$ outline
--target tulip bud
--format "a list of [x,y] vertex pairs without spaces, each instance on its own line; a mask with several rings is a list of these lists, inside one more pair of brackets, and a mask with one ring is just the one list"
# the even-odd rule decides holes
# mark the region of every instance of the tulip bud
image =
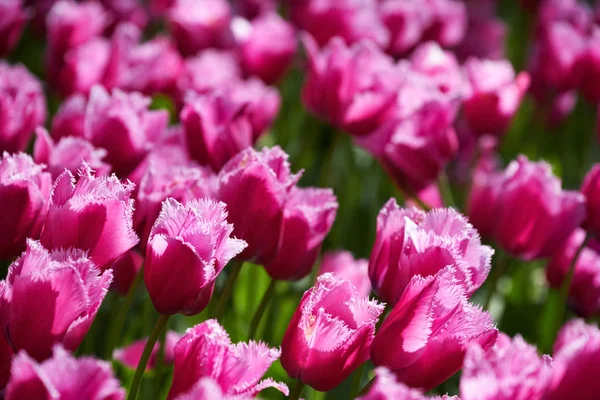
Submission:
[[[181,395],[197,389],[198,382],[205,378],[210,378],[219,386],[222,393],[226,396],[237,396],[254,398],[259,392],[268,387],[273,387],[279,390],[287,396],[289,392],[285,384],[276,382],[270,378],[259,381],[274,361],[278,359],[280,354],[280,350],[270,348],[264,343],[251,341],[247,343],[232,344],[227,333],[216,320],[211,319],[188,330],[175,347],[173,381],[168,396],[168,400],[181,399]],[[203,397],[183,397],[190,399],[197,399]]]
[[385,400],[389,399],[416,400],[461,400],[456,396],[443,396],[427,397],[420,391],[416,389],[412,389],[400,382],[397,382],[392,372],[384,367],[379,367],[375,369],[376,374],[376,378],[369,390],[367,394],[356,399],[359,400]]
[[584,227],[595,235],[600,237],[600,164],[594,164],[584,178],[581,188],[581,192],[586,197],[586,218],[583,224]]
[[[138,365],[142,355],[145,346],[147,342],[147,338],[136,341],[123,348],[115,350],[113,354],[113,358],[129,368],[135,369]],[[169,331],[166,334],[164,348],[164,356],[163,360],[164,365],[171,365],[174,361],[174,350],[175,346],[181,338],[181,335],[175,332]],[[156,343],[151,353],[148,363],[146,367],[146,371],[152,370],[155,368],[156,358],[160,349],[160,343]]]
[[384,305],[359,294],[351,282],[335,278],[332,274],[324,274],[319,277],[314,287],[306,291],[290,323],[283,339],[281,363],[291,378],[297,379],[319,391],[329,391],[341,383],[361,364],[369,358],[368,351],[374,336],[376,322],[383,311]]
[[87,104],[87,100],[85,96],[78,94],[69,97],[62,102],[52,120],[51,129],[51,135],[56,141],[63,137],[73,136],[78,137],[84,137],[84,126],[85,112]]
[[47,110],[43,90],[38,80],[22,65],[12,66],[0,60],[0,153],[5,151],[13,153],[25,150],[35,128],[45,122]]
[[478,343],[486,351],[495,343],[498,332],[493,325],[489,314],[468,302],[464,289],[446,277],[438,276],[421,277],[416,275],[409,283],[400,299],[382,325],[374,339],[370,351],[372,360],[376,366],[385,366],[394,372],[399,380],[410,386],[429,390],[443,382],[455,373],[461,368],[467,347],[471,343]]
[[43,171],[43,166],[35,164],[29,155],[22,153],[11,155],[5,153],[0,159],[0,206],[3,211],[0,215],[0,259],[9,259],[20,254],[25,248],[26,237],[38,239],[47,213],[52,183],[52,178],[50,174]]
[[83,251],[71,248],[49,252],[39,242],[28,240],[26,251],[10,266],[6,280],[0,282],[0,322],[7,340],[15,351],[24,350],[35,359],[40,361],[50,356],[53,344],[62,343],[68,350],[75,350],[82,341],[91,325],[105,296],[112,279],[112,270],[101,272]]
[[172,314],[197,315],[207,306],[212,294],[216,278],[226,264],[246,247],[246,242],[230,237],[234,227],[227,223],[227,214],[224,204],[209,198],[189,201],[185,206],[170,197],[163,202],[162,210],[150,233],[146,253],[146,263],[144,269],[144,279],[152,301],[157,311],[163,314]]
[[112,261],[136,245],[140,241],[132,227],[133,201],[130,197],[134,185],[130,182],[122,184],[114,174],[110,177],[95,177],[88,165],[82,164],[77,181],[71,172],[65,171],[56,179],[53,189],[48,213],[40,239],[43,245],[49,249],[57,249],[73,247],[87,251],[91,260],[102,269],[108,269]]
[[0,56],[6,56],[12,51],[20,39],[23,28],[28,18],[28,14],[24,7],[21,0],[6,0],[1,2],[0,3]]
[[368,260],[364,259],[355,259],[350,251],[340,250],[326,252],[323,256],[319,273],[321,275],[328,273],[333,273],[335,277],[349,281],[357,288],[357,293],[361,296],[368,296],[371,290],[371,285],[368,274]]
[[53,357],[39,364],[25,352],[21,352],[15,357],[11,371],[11,377],[5,394],[7,400],[38,399],[75,399],[98,400],[125,400],[125,390],[120,387],[120,382],[115,378],[109,362],[97,360],[91,357],[82,357],[77,359],[59,345],[53,348]]

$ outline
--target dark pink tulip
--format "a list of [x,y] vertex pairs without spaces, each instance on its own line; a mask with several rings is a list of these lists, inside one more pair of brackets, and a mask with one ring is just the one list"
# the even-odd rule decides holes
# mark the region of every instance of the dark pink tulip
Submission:
[[504,49],[508,31],[506,23],[497,16],[497,2],[494,0],[485,0],[481,1],[470,1],[466,2],[467,12],[468,17],[467,30],[463,40],[455,50],[458,57],[462,60],[472,57],[495,60],[503,59],[505,55]]
[[234,227],[227,223],[225,205],[210,198],[188,201],[185,206],[170,197],[163,202],[162,210],[150,233],[146,251],[146,260],[144,268],[144,279],[152,301],[156,310],[163,314],[173,314],[196,315],[206,307],[212,295],[216,278],[226,264],[246,247],[246,242],[230,237]]
[[110,289],[122,296],[126,296],[130,288],[134,281],[137,274],[142,266],[144,259],[142,255],[132,249],[117,258],[110,266],[113,271],[113,280]]
[[53,189],[48,214],[41,235],[41,242],[47,249],[57,249],[73,247],[87,251],[92,261],[102,269],[109,268],[112,261],[135,246],[140,241],[132,228],[133,201],[130,196],[134,186],[131,182],[123,183],[115,176],[105,177],[95,177],[88,164],[82,164],[77,180],[69,170],[64,172],[56,179]]
[[[136,341],[123,348],[115,350],[113,354],[113,358],[129,368],[135,369],[139,363],[145,346],[147,342],[147,338]],[[174,349],[177,342],[181,339],[181,335],[175,332],[169,331],[166,334],[164,349],[164,356],[163,361],[165,365],[171,365],[174,361]],[[146,368],[147,371],[155,368],[156,358],[159,352],[160,344],[156,343],[153,349]]]
[[584,227],[595,235],[600,237],[600,164],[595,164],[585,176],[581,187],[581,191],[584,195],[586,199],[586,218],[583,224]]
[[281,363],[291,378],[297,379],[319,391],[329,391],[341,383],[361,364],[369,358],[369,350],[375,330],[375,325],[385,306],[358,294],[359,293],[351,282],[336,278],[331,274],[324,274],[319,277],[314,287],[306,291],[290,323],[283,339]]
[[431,17],[430,9],[418,1],[386,0],[382,0],[380,6],[380,11],[381,17],[390,33],[390,42],[387,49],[388,53],[398,56],[404,55],[412,49],[421,41],[423,33],[430,23],[432,18]]
[[35,128],[45,122],[47,112],[44,94],[39,81],[22,65],[12,66],[0,60],[0,152],[8,151],[12,153],[25,150]]
[[502,333],[498,337],[496,345],[487,351],[475,343],[468,348],[465,358],[460,384],[460,394],[462,400],[541,400],[551,372],[552,362],[548,356],[540,357],[535,347],[525,342],[519,334],[513,339]]
[[258,264],[264,265],[275,257],[280,241],[284,218],[284,209],[289,194],[299,179],[301,174],[291,174],[288,156],[279,146],[258,151],[251,148],[242,151],[232,158],[220,171],[218,177],[219,184],[218,193],[218,198],[227,204],[229,214],[228,219],[234,226],[234,234],[245,241],[248,245],[245,251],[239,256],[243,259],[252,261]]
[[402,296],[382,325],[374,339],[370,349],[371,359],[376,366],[385,366],[394,372],[399,380],[410,386],[429,390],[443,382],[461,368],[468,345],[472,343],[479,343],[481,347],[487,350],[495,343],[498,332],[493,325],[490,315],[486,312],[468,302],[463,288],[457,285],[451,280],[441,276],[431,276],[424,278],[415,275],[406,288]]
[[452,47],[457,45],[463,40],[467,27],[467,16],[465,3],[461,1],[451,0],[425,0],[423,7],[427,7],[431,13],[431,20],[429,25],[423,35],[423,41],[432,40],[444,47]]
[[[594,239],[590,239],[579,255],[576,262],[574,273],[569,291],[570,306],[580,315],[584,317],[592,316],[600,311],[600,243]],[[546,275],[550,286],[560,290],[569,270],[574,256],[584,241],[586,234],[583,229],[576,229],[570,236],[563,246],[559,248],[550,261],[546,270]]]
[[378,0],[291,0],[291,19],[300,29],[310,33],[321,47],[327,44],[332,38],[337,37],[346,43],[351,44],[364,40],[369,41],[380,48],[386,48],[389,42],[389,34],[378,13]]
[[425,277],[451,273],[458,284],[463,287],[467,296],[473,294],[484,282],[490,270],[493,251],[489,246],[482,245],[478,233],[461,214],[452,209],[435,209],[426,213],[416,209],[404,209],[399,207],[395,199],[390,199],[380,211],[377,221],[377,234],[369,262],[369,275],[374,289],[383,300],[392,305],[397,303],[412,278],[416,275]]
[[[526,260],[551,257],[567,239],[574,229],[582,223],[585,217],[585,197],[579,192],[562,190],[560,180],[552,174],[551,166],[544,162],[531,162],[524,156],[520,155],[516,160],[512,161],[502,173],[491,171],[486,172],[474,181],[470,194],[468,210],[474,225],[485,235],[490,235],[499,242],[504,249],[514,255]],[[485,174],[489,174],[489,178],[485,178]]]
[[[227,333],[216,320],[211,319],[188,330],[175,347],[173,382],[167,398],[170,400],[181,399],[181,395],[197,389],[197,384],[205,378],[210,378],[217,384],[224,395],[233,397],[237,396],[254,398],[259,392],[272,386],[288,396],[289,392],[285,384],[276,382],[270,378],[260,381],[273,362],[279,358],[281,352],[277,349],[270,348],[264,343],[251,341],[247,343],[232,344]],[[200,397],[182,397],[189,399],[197,399]]]
[[305,105],[310,111],[327,120],[338,128],[354,135],[362,135],[369,134],[383,122],[394,110],[396,99],[403,76],[393,59],[386,55],[371,42],[363,41],[349,47],[339,38],[335,38],[320,51],[313,39],[305,35],[304,42],[308,57],[308,70],[302,91],[302,98]]
[[112,279],[112,270],[101,272],[84,251],[72,248],[65,248],[50,252],[37,241],[28,240],[26,251],[11,265],[6,280],[0,282],[0,319],[5,336],[15,351],[24,350],[31,356],[40,361],[50,356],[53,344],[62,343],[68,350],[75,350],[85,337],[107,292]]
[[266,271],[273,279],[292,280],[297,280],[309,274],[318,255],[325,236],[329,233],[334,221],[338,207],[337,199],[331,189],[299,188],[293,187],[289,194],[284,207],[282,231],[279,246],[274,259],[264,264]]
[[596,26],[589,39],[585,51],[582,57],[583,75],[579,88],[585,98],[591,103],[597,104],[600,100],[600,85],[599,81],[600,75],[600,30]]
[[149,16],[145,6],[145,2],[141,0],[100,0],[110,14],[113,20],[112,23],[129,23],[141,29],[145,28],[148,22]]
[[[294,28],[274,11],[260,16],[251,21],[241,18],[235,18],[232,23],[232,28],[239,50],[241,64],[248,75],[258,77],[268,84],[277,83],[287,71],[292,61],[297,45]],[[272,39],[277,36],[276,42]]]
[[78,137],[64,137],[55,143],[43,126],[36,129],[36,140],[34,146],[34,159],[37,163],[46,165],[48,170],[52,175],[54,179],[66,170],[70,171],[72,174],[76,174],[84,161],[90,168],[95,171],[98,176],[107,176],[110,172],[111,166],[102,161],[106,154],[105,149],[97,149],[85,139]]
[[53,357],[39,364],[25,352],[21,352],[15,357],[11,370],[11,377],[5,394],[7,400],[20,400],[24,399],[41,400],[63,399],[68,400],[75,399],[98,400],[125,400],[125,390],[121,388],[118,380],[114,376],[110,363],[90,357],[75,358],[68,351],[57,345],[53,350]]
[[223,48],[230,47],[233,43],[232,34],[230,30],[231,10],[229,3],[225,0],[205,0],[200,3],[195,0],[175,0],[171,8],[167,10],[168,27],[179,49],[184,56],[193,55],[204,49],[211,47]]
[[524,71],[516,75],[510,62],[506,60],[495,61],[470,58],[464,66],[469,83],[469,92],[463,103],[463,110],[470,127],[480,134],[491,134],[500,135],[505,132],[517,111],[530,83],[529,75]]
[[332,273],[338,278],[350,281],[356,288],[359,295],[364,296],[368,296],[371,290],[371,285],[368,274],[368,260],[364,259],[355,259],[351,252],[343,250],[327,251],[323,256],[320,268],[319,274]]
[[85,116],[85,138],[91,142],[94,146],[106,149],[107,153],[105,161],[112,165],[114,172],[120,176],[125,176],[135,169],[149,151],[158,143],[165,132],[169,119],[169,113],[165,110],[149,110],[151,99],[136,92],[128,93],[115,89],[111,95],[103,87],[97,86],[92,89]]
[[277,11],[278,1],[276,0],[234,0],[233,2],[236,13],[248,19],[253,19],[262,15],[270,12]]
[[55,140],[59,140],[60,138],[69,136],[84,137],[84,123],[87,104],[87,100],[85,96],[80,94],[76,94],[67,98],[66,100],[62,102],[52,120],[51,129],[51,135]]
[[28,14],[21,0],[4,0],[0,2],[0,56],[4,56],[10,53],[19,41],[25,23],[28,18]]
[[35,164],[30,156],[22,153],[12,155],[5,153],[0,159],[0,206],[3,211],[0,215],[0,259],[10,259],[20,254],[25,249],[26,237],[39,238],[48,209],[52,184],[52,177],[49,173],[43,172],[44,166]]
[[431,397],[426,396],[420,391],[416,389],[413,389],[400,382],[397,382],[393,373],[385,367],[379,367],[375,369],[376,375],[376,379],[365,395],[356,399],[359,400],[431,400],[461,400],[456,396],[446,396],[448,395]]

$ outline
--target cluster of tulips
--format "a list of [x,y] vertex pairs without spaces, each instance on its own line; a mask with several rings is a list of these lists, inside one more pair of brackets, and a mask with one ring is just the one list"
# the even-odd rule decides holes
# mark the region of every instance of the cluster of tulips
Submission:
[[[593,115],[600,99],[600,10],[580,0],[511,1],[510,11],[494,0],[0,0],[0,99],[0,313],[0,397],[9,400],[104,400],[137,399],[199,400],[271,398],[394,400],[592,400],[600,397],[600,328],[600,163]],[[531,333],[540,319],[541,340]]]

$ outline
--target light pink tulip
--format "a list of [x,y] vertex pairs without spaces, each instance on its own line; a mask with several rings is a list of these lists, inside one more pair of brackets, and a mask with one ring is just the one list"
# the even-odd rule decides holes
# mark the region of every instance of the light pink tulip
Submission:
[[351,252],[343,250],[327,251],[323,256],[320,269],[319,274],[332,273],[338,278],[350,281],[356,288],[359,295],[364,296],[368,296],[371,290],[371,283],[368,274],[368,260],[364,259],[355,259]]

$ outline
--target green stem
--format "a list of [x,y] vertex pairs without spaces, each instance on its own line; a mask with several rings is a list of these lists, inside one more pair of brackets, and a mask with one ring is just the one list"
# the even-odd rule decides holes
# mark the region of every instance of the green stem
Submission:
[[157,393],[159,392],[162,386],[163,374],[165,365],[164,362],[165,352],[165,348],[167,329],[163,329],[159,337],[159,350],[157,355],[155,364],[156,380]]
[[300,397],[300,395],[304,387],[304,383],[300,380],[297,380],[295,385],[291,393],[290,394],[289,400],[298,400]]
[[135,400],[145,371],[147,366],[148,361],[159,336],[166,325],[170,315],[165,314],[161,314],[152,332],[147,341],[143,351],[142,356],[138,364],[130,389],[128,400]]
[[250,324],[249,333],[249,339],[254,339],[263,315],[267,308],[272,298],[275,291],[277,280],[272,279],[267,289],[264,294],[258,307],[254,314]]
[[393,307],[389,305],[391,304],[386,304],[384,309],[380,316],[378,321],[376,325],[375,332],[378,332],[388,314],[392,309]]
[[445,206],[450,207],[457,208],[457,204],[454,198],[447,174],[443,171],[439,174],[438,183],[438,188],[443,201]]
[[359,397],[365,395],[369,390],[375,381],[376,377],[373,377],[360,391],[357,395],[356,397]]
[[353,377],[350,392],[350,398],[352,399],[358,396],[359,391],[360,391],[362,379],[364,372],[366,368],[366,363],[362,363],[356,370],[353,375]]
[[113,321],[110,327],[108,344],[106,348],[105,357],[108,359],[112,358],[112,354],[118,342],[128,314],[135,297],[136,290],[143,278],[143,265],[137,273],[128,291],[124,301],[116,317]]
[[232,263],[232,268],[227,279],[225,286],[222,292],[220,297],[213,317],[219,320],[222,318],[228,303],[233,291],[233,288],[241,270],[243,262],[234,260]]

